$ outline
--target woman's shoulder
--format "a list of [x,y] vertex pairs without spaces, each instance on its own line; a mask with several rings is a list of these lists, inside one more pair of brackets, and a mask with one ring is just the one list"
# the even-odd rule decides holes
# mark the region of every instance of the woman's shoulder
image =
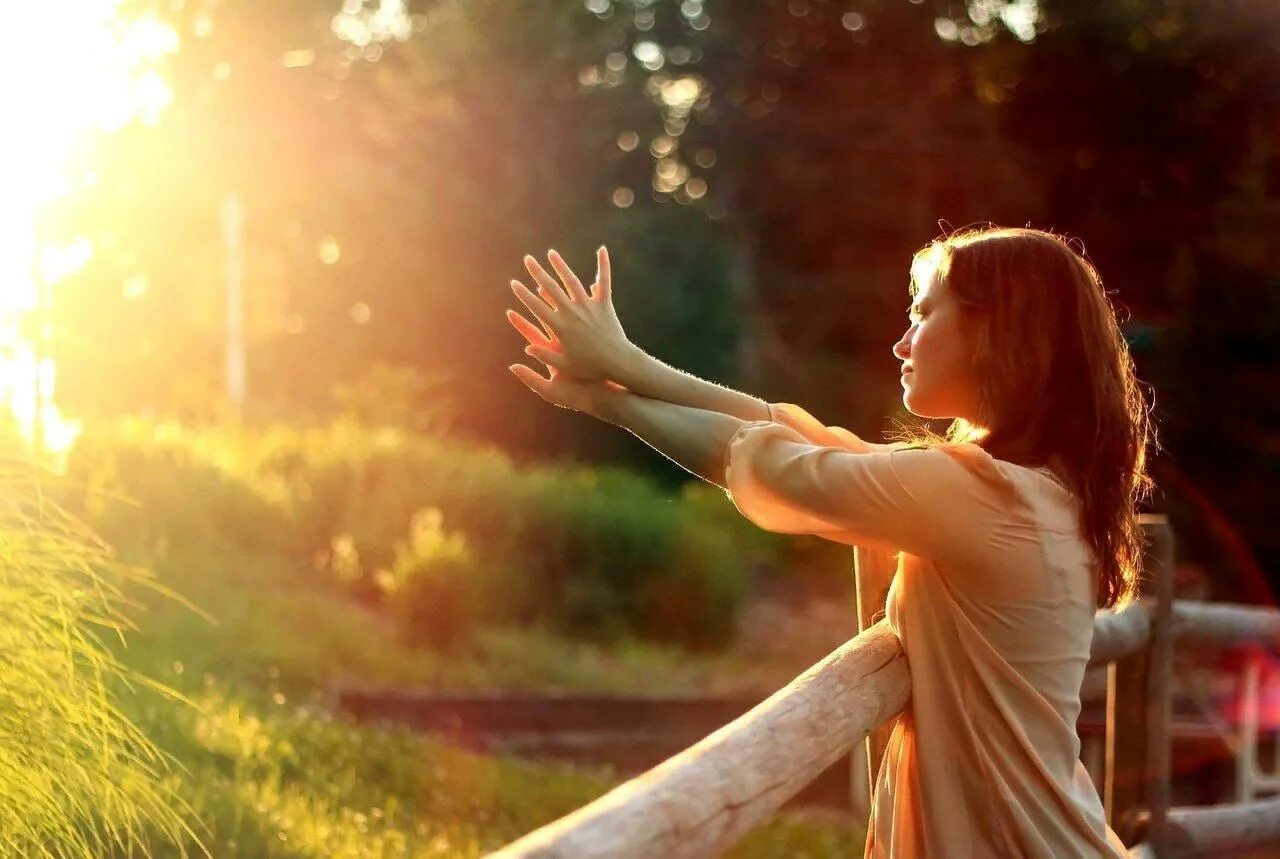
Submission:
[[899,473],[941,490],[946,488],[978,490],[983,489],[991,490],[1011,500],[1016,493],[1014,474],[1005,467],[1012,464],[997,459],[980,446],[971,442],[929,442],[892,446],[892,456]]
[[1050,468],[1028,466],[995,457],[980,445],[970,442],[935,442],[901,446],[894,450],[895,471],[911,491],[928,497],[931,503],[944,504],[967,500],[1022,521],[1040,521],[1044,524],[1075,521],[1076,498]]
[[807,441],[813,444],[839,448],[852,453],[876,453],[889,451],[894,446],[866,440],[844,427],[824,424],[801,406],[792,403],[780,402],[771,402],[769,408],[773,421],[796,431]]
[[996,457],[980,445],[972,442],[936,442],[934,443],[894,445],[894,451],[930,450],[935,460],[949,462],[977,476],[995,483],[1016,483],[1022,478],[1030,478],[1040,483],[1070,494],[1065,482],[1051,466],[1031,466]]

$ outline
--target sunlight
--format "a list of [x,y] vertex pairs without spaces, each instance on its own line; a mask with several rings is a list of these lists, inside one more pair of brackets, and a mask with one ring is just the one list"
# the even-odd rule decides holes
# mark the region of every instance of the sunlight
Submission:
[[43,211],[94,182],[88,156],[95,134],[110,133],[133,121],[154,122],[171,99],[171,91],[156,66],[159,60],[178,48],[178,36],[172,27],[148,15],[125,20],[120,12],[125,0],[79,0],[72,15],[45,4],[12,5],[0,14],[0,20],[11,37],[0,55],[0,80],[7,81],[2,98],[6,115],[21,128],[0,143],[0,269],[0,411],[8,411],[26,438],[52,451],[65,450],[73,442],[79,426],[61,416],[52,398],[56,372],[51,360],[41,356],[39,321],[31,319],[56,283],[82,269],[94,253],[90,241],[80,238],[63,247],[51,247],[39,234],[38,223]]

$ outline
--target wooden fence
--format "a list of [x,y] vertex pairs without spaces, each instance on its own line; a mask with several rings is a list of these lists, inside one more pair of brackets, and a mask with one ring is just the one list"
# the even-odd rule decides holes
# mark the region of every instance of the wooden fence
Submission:
[[[578,810],[531,833],[492,855],[499,858],[698,857],[718,855],[774,814],[781,804],[861,742],[866,742],[868,763],[873,771],[883,756],[888,727],[907,702],[911,684],[906,661],[896,636],[879,619],[895,561],[891,554],[857,549],[855,556],[860,633],[765,701],[687,749]],[[1140,601],[1119,612],[1098,612],[1089,664],[1108,666],[1106,749],[1104,803],[1110,824],[1137,856],[1177,857],[1280,846],[1280,798],[1240,804],[1191,808],[1170,808],[1170,682],[1174,644],[1217,649],[1256,645],[1280,651],[1280,612],[1263,608],[1172,600],[1173,536],[1164,516],[1143,517],[1148,537],[1147,576]]]

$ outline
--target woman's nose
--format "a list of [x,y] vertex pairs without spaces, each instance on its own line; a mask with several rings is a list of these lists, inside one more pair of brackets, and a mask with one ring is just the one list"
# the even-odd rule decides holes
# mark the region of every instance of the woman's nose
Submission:
[[909,356],[909,330],[892,348],[893,354],[900,359],[906,360]]

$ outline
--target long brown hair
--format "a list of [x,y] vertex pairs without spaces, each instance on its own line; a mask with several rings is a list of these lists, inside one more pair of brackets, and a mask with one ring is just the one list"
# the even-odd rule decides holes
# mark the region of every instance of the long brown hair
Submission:
[[1041,230],[987,226],[946,234],[915,253],[910,291],[914,297],[924,276],[936,276],[959,302],[975,333],[974,370],[979,381],[980,407],[974,423],[958,418],[948,429],[945,442],[970,441],[983,447],[994,457],[1030,467],[1049,467],[1078,499],[1081,531],[1096,558],[1097,606],[1110,609],[1128,604],[1136,595],[1142,560],[1143,536],[1136,509],[1154,487],[1146,468],[1148,445],[1156,446],[1155,430],[1129,352],[1095,266],[1065,238]]

